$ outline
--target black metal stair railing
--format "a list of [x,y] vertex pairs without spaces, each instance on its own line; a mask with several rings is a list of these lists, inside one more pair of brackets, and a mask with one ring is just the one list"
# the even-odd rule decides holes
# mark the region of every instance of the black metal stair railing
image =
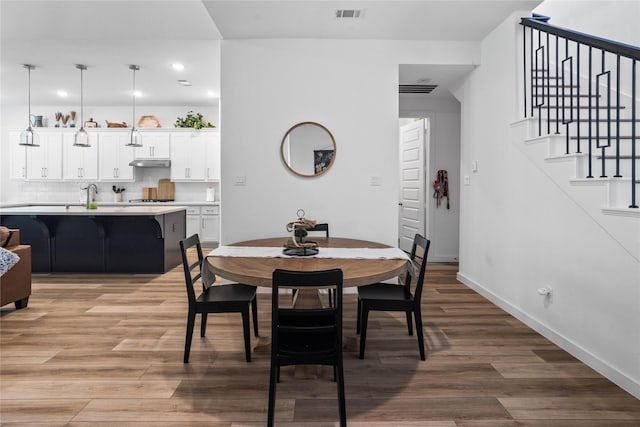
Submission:
[[[599,166],[601,179],[607,177],[607,160],[614,161],[614,178],[623,178],[622,161],[630,163],[631,208],[639,208],[636,199],[637,176],[638,148],[637,127],[640,122],[637,113],[638,98],[637,75],[637,63],[640,59],[640,48],[622,43],[555,26],[548,24],[550,17],[534,14],[529,18],[520,18],[523,26],[523,63],[524,117],[537,117],[539,137],[545,129],[547,134],[559,134],[563,126],[566,140],[566,154],[586,152],[587,166],[587,178],[594,178],[595,169]],[[630,104],[630,115],[625,104]]]

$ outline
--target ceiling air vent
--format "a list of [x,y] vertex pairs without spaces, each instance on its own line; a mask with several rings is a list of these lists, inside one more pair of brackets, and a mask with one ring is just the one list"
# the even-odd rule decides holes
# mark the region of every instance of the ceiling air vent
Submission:
[[426,84],[428,85],[399,85],[399,93],[427,94],[432,92],[438,85],[432,85]]
[[340,10],[336,10],[335,13],[335,17],[338,18],[359,18],[363,15],[363,10],[361,9],[342,9]]

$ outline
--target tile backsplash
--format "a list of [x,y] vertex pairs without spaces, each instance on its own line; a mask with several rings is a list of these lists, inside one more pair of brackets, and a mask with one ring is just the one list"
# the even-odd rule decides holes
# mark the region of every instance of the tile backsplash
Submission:
[[[97,202],[113,202],[112,185],[127,189],[123,193],[123,202],[142,198],[142,187],[157,187],[160,179],[169,178],[170,168],[135,168],[135,174],[136,182],[80,181],[50,182],[12,181],[5,189],[4,199],[13,203],[59,202],[63,203],[82,202],[86,201],[86,193],[80,189],[90,183],[94,183],[98,186]],[[213,188],[215,195],[215,201],[220,201],[219,182],[175,182],[175,201],[194,202],[206,202],[207,188]]]

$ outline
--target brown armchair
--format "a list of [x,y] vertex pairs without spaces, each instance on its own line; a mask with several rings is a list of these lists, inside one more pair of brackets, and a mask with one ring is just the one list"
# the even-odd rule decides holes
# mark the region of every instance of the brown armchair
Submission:
[[19,230],[13,230],[5,249],[13,252],[19,256],[21,260],[0,277],[0,307],[10,303],[15,303],[16,310],[27,306],[29,297],[31,294],[31,245],[20,245],[20,235]]

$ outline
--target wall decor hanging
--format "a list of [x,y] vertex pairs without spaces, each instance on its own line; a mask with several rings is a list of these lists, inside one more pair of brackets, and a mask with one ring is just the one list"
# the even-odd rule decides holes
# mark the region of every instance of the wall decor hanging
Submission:
[[434,191],[433,198],[436,199],[436,206],[440,207],[442,198],[446,196],[447,202],[447,209],[450,209],[449,191],[448,184],[448,178],[446,170],[437,170],[437,177],[433,184]]

